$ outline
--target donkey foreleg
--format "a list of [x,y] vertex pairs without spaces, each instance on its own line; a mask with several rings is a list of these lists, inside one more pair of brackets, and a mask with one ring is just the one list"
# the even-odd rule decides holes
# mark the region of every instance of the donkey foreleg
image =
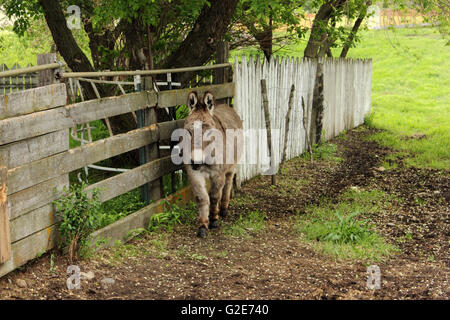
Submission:
[[219,213],[221,217],[225,217],[227,215],[228,211],[229,204],[231,191],[232,190],[234,173],[232,170],[231,172],[227,172],[225,175],[225,183],[222,194]]
[[219,227],[218,221],[219,211],[219,204],[222,197],[222,192],[224,187],[225,181],[225,175],[221,174],[220,175],[211,177],[211,187],[209,195],[210,199],[210,219],[209,228],[215,228]]
[[190,182],[192,191],[198,208],[199,214],[200,225],[199,230],[197,235],[202,238],[206,236],[209,223],[209,215],[210,201],[206,186],[205,177],[201,174],[193,170],[189,170],[188,175]]

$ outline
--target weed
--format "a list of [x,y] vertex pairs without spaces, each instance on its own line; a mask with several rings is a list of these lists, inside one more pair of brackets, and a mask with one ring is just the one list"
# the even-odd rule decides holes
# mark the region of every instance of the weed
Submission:
[[55,259],[55,255],[52,253],[50,256],[50,270],[49,268],[50,273],[55,274],[56,272],[55,264],[54,259]]
[[375,190],[367,191],[350,189],[343,193],[337,203],[325,199],[318,205],[306,208],[307,214],[296,216],[297,221],[296,228],[304,240],[310,243],[318,250],[341,259],[380,260],[398,250],[393,246],[388,244],[373,230],[373,226],[368,220],[363,218],[365,214],[388,207],[389,201],[383,191]]
[[259,232],[261,230],[265,227],[265,221],[266,215],[258,211],[252,211],[245,215],[246,216],[241,215],[233,224],[224,225],[223,229],[223,233],[227,235],[238,237],[249,237],[253,233]]
[[[342,160],[341,158],[337,156],[337,145],[332,143],[322,143],[320,144],[314,144],[312,147],[313,159],[316,160],[333,160],[339,162],[343,161]],[[309,152],[307,152],[303,154],[303,158],[307,160],[310,158]]]
[[330,221],[325,221],[322,223],[310,225],[304,229],[305,232],[311,240],[328,241],[336,243],[359,243],[362,239],[371,235],[371,231],[370,230],[371,226],[367,220],[356,221],[355,217],[360,213],[354,212],[346,216],[339,212],[335,212],[335,218]]
[[64,187],[64,195],[59,199],[52,202],[56,207],[56,212],[61,221],[59,228],[61,236],[60,247],[69,247],[69,260],[72,264],[74,258],[80,253],[83,256],[88,253],[88,237],[90,233],[96,230],[100,224],[101,210],[100,211],[99,190],[93,190],[90,196],[83,189],[87,186],[83,183],[79,185],[71,185],[69,191]]
[[164,212],[155,214],[151,216],[148,228],[149,232],[154,232],[159,230],[163,230],[172,231],[175,226],[179,224],[192,222],[195,218],[196,214],[196,207],[195,203],[191,202],[185,207],[181,206],[177,204],[171,204],[164,200],[165,208],[166,208]]
[[205,260],[209,257],[196,253],[194,253],[189,256],[189,258],[192,260],[197,260],[199,261],[204,260]]

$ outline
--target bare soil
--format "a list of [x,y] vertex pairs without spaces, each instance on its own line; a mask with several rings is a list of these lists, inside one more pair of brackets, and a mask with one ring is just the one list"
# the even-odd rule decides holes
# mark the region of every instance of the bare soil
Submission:
[[[450,273],[449,254],[450,226],[449,222],[450,180],[448,171],[404,167],[400,159],[398,168],[387,170],[380,168],[382,159],[392,151],[366,139],[374,131],[360,127],[333,141],[337,145],[343,161],[311,161],[300,158],[289,160],[279,177],[279,186],[270,187],[270,177],[260,176],[248,182],[234,200],[230,213],[224,222],[231,222],[241,214],[258,209],[267,215],[266,226],[262,231],[253,233],[246,237],[233,237],[223,234],[221,230],[213,230],[206,239],[196,239],[196,225],[179,226],[174,231],[142,236],[131,241],[131,245],[117,249],[103,249],[90,258],[77,262],[83,272],[92,271],[96,277],[91,280],[82,280],[80,290],[68,290],[66,284],[67,257],[53,251],[0,279],[0,297],[4,299],[450,299],[449,277]],[[377,265],[381,268],[381,290],[366,289],[367,273],[367,261],[340,260],[318,253],[307,243],[302,242],[293,227],[293,215],[304,214],[307,205],[318,204],[322,198],[335,199],[349,187],[382,190],[395,199],[388,210],[371,213],[369,217],[387,241],[399,247],[401,251]],[[114,279],[114,284],[106,285],[100,281],[106,277]],[[292,185],[292,179],[299,182]]]

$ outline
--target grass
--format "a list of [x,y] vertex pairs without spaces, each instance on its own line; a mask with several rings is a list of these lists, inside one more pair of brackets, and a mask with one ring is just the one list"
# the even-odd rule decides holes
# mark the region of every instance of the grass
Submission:
[[368,213],[375,212],[387,207],[389,202],[384,192],[377,190],[363,191],[365,190],[354,190],[350,189],[343,194],[336,203],[329,200],[324,201],[319,205],[308,208],[305,215],[297,216],[296,229],[300,235],[302,240],[313,245],[316,250],[339,259],[349,259],[360,260],[370,262],[383,260],[398,250],[396,247],[385,242],[383,238],[374,230],[374,227],[367,218]]
[[[372,97],[373,111],[367,125],[386,130],[371,137],[384,145],[412,153],[405,160],[405,164],[420,167],[428,167],[440,169],[448,169],[450,164],[450,59],[450,50],[445,45],[445,40],[441,38],[435,29],[427,28],[389,31],[378,31],[378,33],[368,33],[361,47],[353,49],[351,56],[373,57],[373,80]],[[426,136],[422,139],[412,138],[417,134]],[[381,42],[382,37],[387,40]]]
[[[450,165],[450,51],[445,41],[435,28],[405,28],[389,30],[368,30],[360,33],[362,41],[349,51],[348,58],[371,58],[373,62],[372,101],[372,113],[367,119],[366,124],[372,127],[383,129],[381,133],[376,134],[371,138],[384,145],[393,148],[408,155],[404,160],[406,165],[420,167],[443,169],[448,169]],[[300,42],[281,48],[275,48],[275,54],[282,56],[302,57],[307,41]],[[250,48],[245,50],[233,51],[233,56],[243,54],[249,55],[259,53],[256,49]],[[426,136],[422,139],[408,138],[418,134]],[[333,50],[334,56],[339,56],[340,50]]]
[[[318,145],[316,144],[312,146],[313,161],[314,160],[321,160],[341,162],[342,158],[338,156],[337,147],[337,145],[332,143],[326,142],[321,143],[323,144]],[[305,160],[309,160],[310,158],[309,152],[305,152],[302,156]]]
[[237,220],[230,224],[224,224],[222,228],[223,234],[234,237],[249,238],[253,234],[259,232],[265,228],[265,223],[266,215],[258,211],[252,211],[244,215],[240,215]]
[[184,206],[176,204],[166,204],[166,209],[164,212],[155,214],[151,216],[148,228],[149,232],[166,231],[172,231],[175,226],[181,224],[187,224],[191,223],[195,220],[197,213],[197,207],[194,202],[190,201],[188,205]]

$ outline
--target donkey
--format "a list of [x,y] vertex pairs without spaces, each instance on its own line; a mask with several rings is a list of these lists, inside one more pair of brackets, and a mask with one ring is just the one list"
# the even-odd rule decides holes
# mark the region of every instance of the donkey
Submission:
[[[191,152],[184,163],[199,212],[200,224],[197,235],[200,239],[206,237],[208,229],[219,228],[218,217],[225,217],[227,213],[236,165],[242,153],[243,145],[242,121],[234,109],[226,104],[216,105],[216,100],[211,92],[206,91],[200,101],[197,92],[193,91],[188,94],[187,104],[190,112],[185,120],[184,127],[191,139],[190,148]],[[206,178],[210,178],[210,193],[207,192],[206,183]]]

